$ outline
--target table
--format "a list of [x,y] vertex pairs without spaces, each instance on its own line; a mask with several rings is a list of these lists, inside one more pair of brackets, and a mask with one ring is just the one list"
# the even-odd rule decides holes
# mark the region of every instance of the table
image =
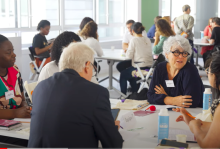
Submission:
[[123,51],[122,49],[113,49],[115,50],[107,49],[103,49],[104,55],[101,57],[95,57],[95,59],[107,60],[109,63],[109,77],[107,77],[100,81],[98,82],[101,82],[107,79],[109,79],[109,85],[108,89],[110,90],[114,90],[118,93],[124,97],[126,97],[126,95],[125,95],[115,88],[113,86],[113,79],[117,81],[118,81],[117,79],[113,77],[113,66],[115,62],[118,62],[126,60],[130,60],[129,58],[125,58],[123,55],[122,57]]
[[[134,131],[139,133],[140,134],[136,137],[124,142],[123,144],[123,148],[154,148],[158,145],[157,140],[158,139],[151,136],[157,135],[157,131],[158,117],[159,110],[156,111],[156,112],[150,115],[143,117],[136,117],[137,123],[135,127],[136,128],[142,127],[146,128],[142,130]],[[24,139],[28,140],[29,139],[29,135],[20,134],[16,132],[17,130],[30,127],[30,124],[26,123],[23,123],[23,126],[14,130],[9,131],[1,130],[0,131],[1,135],[10,137]],[[189,130],[188,126],[183,122],[175,123],[176,118],[181,114],[171,111],[169,111],[170,121],[170,128],[180,128],[185,130]],[[186,109],[194,116],[202,112],[202,108],[194,108],[190,109]],[[131,111],[132,110],[121,110],[119,114],[117,119],[120,120],[121,117],[125,114]],[[110,99],[111,105],[111,107],[113,107],[121,100],[115,99]],[[189,143],[189,147],[199,147],[197,143]],[[123,131],[124,130],[120,129],[119,132]]]
[[198,60],[199,50],[201,47],[211,46],[215,44],[203,43],[202,44],[202,39],[195,39],[194,41],[194,45],[196,48],[198,52],[197,51],[196,62],[196,66],[200,66],[198,67],[204,70],[204,66],[203,68],[202,66],[198,64]]

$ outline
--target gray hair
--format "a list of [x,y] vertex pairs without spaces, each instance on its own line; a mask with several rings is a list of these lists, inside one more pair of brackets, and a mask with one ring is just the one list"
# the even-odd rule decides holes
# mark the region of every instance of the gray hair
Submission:
[[182,7],[182,11],[185,12],[189,9],[190,9],[190,6],[189,5],[185,5]]
[[62,71],[65,69],[72,69],[78,72],[78,73],[82,72],[85,67],[86,62],[89,61],[92,63],[94,62],[94,54],[95,54],[93,50],[86,45],[82,43],[71,43],[68,47],[64,48],[60,58],[59,65],[59,70]]
[[188,39],[185,38],[179,35],[174,35],[176,36],[171,36],[164,42],[163,47],[163,54],[166,58],[166,54],[169,54],[171,50],[172,46],[173,47],[181,46],[179,47],[183,48],[183,50],[188,52],[191,55],[188,55],[188,59],[191,56],[192,52],[192,48],[188,40]]

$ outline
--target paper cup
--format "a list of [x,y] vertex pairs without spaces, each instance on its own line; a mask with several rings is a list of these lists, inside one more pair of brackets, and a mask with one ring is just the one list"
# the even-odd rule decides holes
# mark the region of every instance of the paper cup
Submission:
[[177,135],[176,136],[176,141],[179,142],[186,143],[186,141],[187,135],[179,134]]

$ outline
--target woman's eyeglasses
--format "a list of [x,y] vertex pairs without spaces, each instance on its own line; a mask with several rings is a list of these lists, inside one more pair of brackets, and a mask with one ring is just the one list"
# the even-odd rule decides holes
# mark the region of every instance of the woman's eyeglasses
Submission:
[[173,56],[177,56],[176,57],[180,55],[181,53],[183,57],[188,57],[190,54],[188,52],[184,51],[185,52],[181,52],[178,50],[174,50],[176,51],[169,51],[175,55]]

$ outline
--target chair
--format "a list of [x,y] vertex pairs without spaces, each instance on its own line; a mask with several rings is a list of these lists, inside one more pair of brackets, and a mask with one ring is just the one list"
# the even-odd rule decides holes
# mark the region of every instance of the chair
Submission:
[[149,85],[148,81],[151,75],[156,67],[158,63],[165,61],[165,59],[163,55],[161,53],[158,58],[158,59],[155,60],[153,64],[149,70],[144,70],[149,72],[145,75],[145,78],[144,75],[139,66],[137,65],[140,63],[144,63],[142,62],[134,62],[136,66],[141,79],[136,82],[141,84],[141,85],[138,91],[139,94],[144,87],[145,85],[149,90]]
[[[41,56],[37,56],[35,52],[35,49],[33,47],[29,47],[30,54],[29,55],[29,56],[31,60],[30,65],[33,64],[34,66],[34,70],[32,70],[32,73],[29,78],[31,80],[37,80],[39,76],[40,72],[42,69],[44,65],[46,60],[48,57]],[[37,66],[35,59],[38,59],[42,61],[41,65],[39,66]]]

